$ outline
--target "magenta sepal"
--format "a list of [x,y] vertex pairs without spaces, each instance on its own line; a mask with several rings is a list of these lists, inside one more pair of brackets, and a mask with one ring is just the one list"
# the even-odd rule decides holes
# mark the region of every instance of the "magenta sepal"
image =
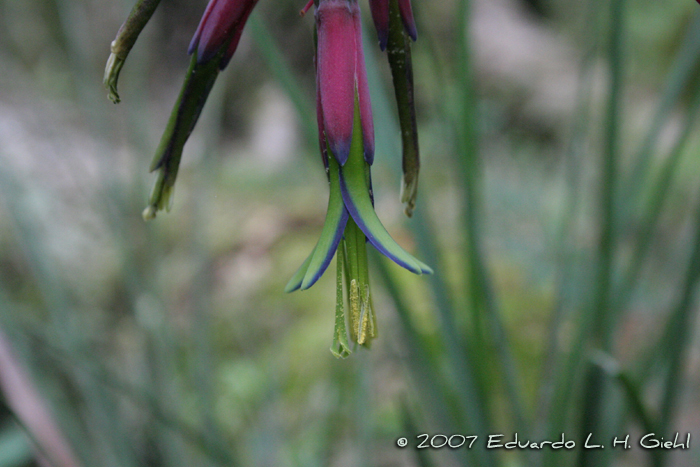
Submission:
[[372,165],[374,160],[374,153],[375,149],[374,142],[374,135],[373,118],[369,88],[366,69],[361,33],[362,29],[360,15],[358,6],[358,11],[354,18],[356,37],[356,78],[360,117],[363,136],[363,142],[364,158],[367,163]]
[[372,114],[362,43],[359,6],[356,0],[321,0],[316,11],[317,34],[318,38],[316,63],[317,67],[317,85],[319,96],[320,128],[325,134],[330,151],[341,166],[345,164],[349,155],[352,136],[354,104],[356,95],[359,101],[360,112],[363,135],[363,144],[365,160],[371,164],[374,157],[374,134]]
[[188,53],[192,55],[196,50],[198,63],[204,63],[212,59],[223,47],[227,48],[218,67],[223,70],[229,62],[236,49],[246,22],[258,0],[210,0],[189,46]]
[[417,31],[410,0],[398,0],[399,9],[403,24],[406,31],[409,36],[415,41],[417,38]]
[[[389,0],[369,0],[370,8],[374,24],[377,31],[380,47],[383,52],[386,49],[388,41],[390,16]],[[417,30],[410,0],[397,0],[400,14],[406,33],[415,41],[417,38]]]
[[386,48],[388,40],[389,28],[389,0],[369,0],[370,8],[374,24],[377,31],[380,48],[383,52]]

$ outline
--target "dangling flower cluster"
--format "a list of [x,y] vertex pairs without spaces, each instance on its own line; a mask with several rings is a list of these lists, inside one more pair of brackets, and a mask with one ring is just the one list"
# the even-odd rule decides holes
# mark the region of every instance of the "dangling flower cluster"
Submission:
[[[327,215],[320,238],[312,252],[286,286],[286,292],[308,289],[321,277],[335,255],[337,259],[337,298],[334,340],[331,350],[336,356],[345,357],[351,353],[346,324],[346,298],[349,311],[350,337],[357,344],[367,346],[376,335],[376,320],[371,300],[366,247],[368,243],[399,265],[416,274],[432,273],[431,269],[405,251],[391,238],[374,211],[370,168],[374,159],[374,132],[369,90],[362,43],[360,7],[357,0],[311,0],[303,11],[315,6],[317,45],[315,57],[317,89],[317,114],[320,148],[330,187]],[[143,216],[151,220],[159,210],[171,208],[173,189],[184,145],[193,129],[219,72],[225,68],[235,51],[245,24],[258,0],[210,0],[189,47],[192,58],[186,78],[151,166],[151,171],[158,171],[158,178]],[[404,178],[402,196],[409,217],[414,207],[419,163],[418,157],[409,38],[416,40],[416,30],[410,0],[370,0],[370,7],[382,50],[388,49],[402,130]],[[105,83],[114,102],[119,102],[116,86],[119,72],[131,47],[160,0],[139,0],[115,39],[105,75]]]

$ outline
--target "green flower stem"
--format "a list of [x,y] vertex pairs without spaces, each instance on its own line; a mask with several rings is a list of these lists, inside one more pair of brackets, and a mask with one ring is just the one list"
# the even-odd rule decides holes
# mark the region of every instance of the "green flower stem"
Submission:
[[116,104],[120,102],[120,98],[117,91],[117,85],[120,71],[130,51],[141,32],[152,16],[161,0],[138,0],[132,9],[128,17],[119,30],[114,40],[111,44],[111,52],[106,65],[104,77],[104,85],[109,91],[108,97]]

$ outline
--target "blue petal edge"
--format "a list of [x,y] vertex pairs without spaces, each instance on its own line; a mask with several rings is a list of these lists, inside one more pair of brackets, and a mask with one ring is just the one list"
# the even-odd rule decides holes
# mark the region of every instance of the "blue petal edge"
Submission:
[[[432,274],[433,270],[428,266],[414,258],[396,243],[394,241],[394,248],[398,248],[413,260],[411,264],[401,259],[391,252],[388,246],[379,241],[376,234],[368,227],[367,223],[360,214],[351,195],[348,190],[342,173],[341,172],[340,181],[341,190],[346,207],[349,213],[366,236],[369,242],[381,253],[389,258],[400,266],[418,275],[425,274]],[[381,221],[377,218],[376,220],[382,228]],[[388,237],[388,232],[384,229]],[[368,199],[370,194],[367,194]]]

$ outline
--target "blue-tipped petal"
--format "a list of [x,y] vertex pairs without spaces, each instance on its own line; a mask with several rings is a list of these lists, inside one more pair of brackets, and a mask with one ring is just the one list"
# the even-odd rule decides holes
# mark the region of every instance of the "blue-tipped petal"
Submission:
[[417,33],[416,26],[413,14],[410,0],[398,0],[399,9],[402,21],[404,25],[406,31],[413,41],[417,41]]
[[330,158],[329,174],[330,190],[328,207],[325,222],[319,239],[313,251],[285,287],[285,292],[291,292],[298,289],[305,290],[311,287],[323,274],[329,265],[336,251],[343,234],[349,215],[342,198],[339,177],[339,167],[334,158]]
[[353,219],[363,232],[371,244],[379,251],[397,264],[416,274],[432,274],[434,270],[415,258],[398,245],[388,233],[377,216],[374,210],[366,188],[362,191],[357,189],[357,181],[353,174],[348,174],[348,163],[343,168],[341,178],[341,189],[346,207]]
[[[306,273],[300,288],[304,291],[314,285],[323,274],[329,265],[336,252],[339,243],[342,238],[343,234],[349,215],[347,210],[343,207],[340,218],[334,223],[329,222],[329,233],[331,233],[326,241],[322,244],[320,243],[324,240],[323,235],[314,251]],[[335,231],[331,230],[335,227]]]
[[383,52],[386,48],[389,34],[389,0],[369,0],[370,8],[374,24],[377,31],[380,48]]
[[188,53],[192,54],[196,50],[199,63],[206,63],[217,55],[222,48],[228,49],[221,60],[220,68],[224,69],[234,52],[242,31],[249,16],[258,0],[210,0],[188,48]]
[[397,244],[388,233],[375,213],[368,184],[367,170],[369,167],[363,157],[363,145],[360,127],[360,116],[358,101],[355,105],[353,138],[351,144],[350,157],[340,171],[340,187],[344,203],[349,213],[365,235],[370,243],[383,254],[391,259],[399,265],[416,274],[429,274],[433,272],[431,268],[416,259]]
[[333,158],[329,158],[329,163],[330,193],[327,213],[321,235],[316,246],[301,286],[302,291],[310,288],[321,276],[326,270],[336,251],[343,234],[349,215],[347,210],[344,205],[340,187],[339,174],[339,168],[337,163]]
[[307,270],[315,251],[315,248],[295,273],[289,281],[285,287],[284,291],[287,293],[293,292],[299,289],[306,274]]
[[348,141],[342,139],[331,141],[330,138],[329,133],[326,133],[326,137],[328,138],[328,148],[332,154],[333,154],[340,165],[344,165],[346,163],[349,156],[350,149],[350,145]]

